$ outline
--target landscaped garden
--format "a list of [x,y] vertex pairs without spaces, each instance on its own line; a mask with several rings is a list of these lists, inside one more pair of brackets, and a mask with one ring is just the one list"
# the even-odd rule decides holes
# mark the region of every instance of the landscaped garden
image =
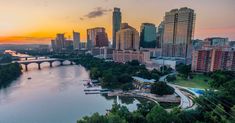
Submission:
[[211,78],[205,75],[201,74],[194,74],[192,79],[186,79],[178,75],[176,78],[177,79],[173,82],[174,84],[186,87],[197,88],[206,89],[210,88],[209,85],[209,84],[212,80]]

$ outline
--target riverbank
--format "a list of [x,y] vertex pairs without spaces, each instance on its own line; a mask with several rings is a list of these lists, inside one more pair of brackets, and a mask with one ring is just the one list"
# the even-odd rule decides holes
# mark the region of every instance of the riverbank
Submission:
[[0,88],[4,88],[8,86],[12,83],[12,81],[18,78],[22,73],[22,71],[20,70],[22,70],[21,66],[17,63],[9,63],[11,64],[1,65],[0,66]]
[[108,93],[108,96],[125,96],[129,97],[144,98],[152,101],[156,103],[157,104],[161,103],[159,102],[164,103],[180,103],[180,98],[173,94],[174,95],[170,95],[158,96],[154,94],[148,93],[147,93],[132,91],[127,92],[119,91],[116,91]]

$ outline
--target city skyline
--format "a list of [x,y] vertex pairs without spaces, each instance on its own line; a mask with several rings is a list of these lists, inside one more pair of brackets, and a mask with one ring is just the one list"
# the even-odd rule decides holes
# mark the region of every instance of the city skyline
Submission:
[[[53,1],[45,0],[24,0],[20,1],[13,0],[9,1],[1,1],[0,4],[5,5],[0,8],[1,19],[0,28],[0,43],[43,43],[50,44],[51,39],[55,37],[57,33],[66,33],[66,37],[72,38],[72,30],[81,33],[81,41],[86,41],[86,30],[89,28],[100,27],[104,27],[107,32],[109,40],[112,41],[112,11],[115,6],[121,8],[123,22],[127,22],[139,31],[141,24],[146,22],[156,24],[157,27],[163,19],[165,12],[175,8],[188,7],[194,9],[197,15],[195,28],[194,39],[202,39],[215,36],[218,37],[227,37],[231,40],[235,40],[235,23],[233,23],[235,16],[233,13],[235,11],[234,4],[235,6],[235,1],[231,0],[227,0],[223,1],[219,0],[194,0],[190,1],[176,0],[160,1],[162,0],[150,0],[147,2],[143,0],[132,0],[128,1],[120,0],[93,0],[89,1],[75,0],[68,0],[70,1],[62,0]],[[139,9],[144,5],[148,9]],[[216,14],[217,11],[223,14]],[[134,6],[127,6],[131,4]]]

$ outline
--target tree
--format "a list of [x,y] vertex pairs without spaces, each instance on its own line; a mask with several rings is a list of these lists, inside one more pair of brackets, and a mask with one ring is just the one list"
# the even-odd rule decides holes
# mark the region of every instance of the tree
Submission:
[[131,116],[128,120],[129,123],[145,123],[146,122],[145,118],[141,113],[137,112],[133,112]]
[[121,74],[118,79],[120,81],[118,82],[125,83],[131,83],[132,82],[132,78],[129,74],[125,73],[123,74]]
[[171,67],[165,66],[161,66],[160,69],[162,75],[166,75],[172,72],[173,69]]
[[174,88],[171,87],[166,84],[166,82],[157,82],[153,84],[151,88],[151,93],[157,94],[161,96],[163,95],[172,94],[174,93]]
[[168,75],[166,78],[166,79],[168,82],[172,82],[176,80],[176,76],[174,75]]
[[166,111],[165,109],[160,106],[157,105],[153,107],[151,111],[147,114],[146,119],[148,123],[167,123],[169,122],[168,118],[169,120],[169,115]]
[[133,60],[129,62],[126,63],[132,66],[139,66],[140,64],[138,60]]
[[104,116],[99,115],[99,113],[94,113],[91,117],[87,117],[87,116],[84,117],[80,120],[76,122],[78,123],[108,123],[108,119]]
[[216,71],[211,74],[211,78],[214,80],[208,84],[211,84],[209,85],[215,88],[220,88],[218,87],[224,86],[222,85],[229,81],[234,79],[234,72],[230,71],[222,71],[218,70],[220,71]]
[[185,79],[188,78],[191,72],[191,65],[187,65],[180,63],[182,64],[177,65],[176,68],[176,69]]

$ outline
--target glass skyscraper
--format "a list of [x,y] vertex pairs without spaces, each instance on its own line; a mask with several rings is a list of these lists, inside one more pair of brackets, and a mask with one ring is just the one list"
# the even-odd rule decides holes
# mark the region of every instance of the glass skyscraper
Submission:
[[114,8],[113,15],[113,47],[115,50],[116,46],[116,31],[117,33],[120,29],[122,17],[121,15],[120,8]]
[[140,47],[145,48],[155,48],[156,46],[157,41],[156,43],[157,36],[156,33],[156,28],[154,24],[148,23],[144,23],[141,25],[140,34]]
[[176,57],[191,58],[192,42],[193,35],[194,31],[194,27],[195,19],[196,15],[194,14],[194,10],[184,7],[186,8],[174,9],[169,12],[166,12],[164,20],[164,26],[163,45],[162,49],[163,47],[162,55],[168,57]]

